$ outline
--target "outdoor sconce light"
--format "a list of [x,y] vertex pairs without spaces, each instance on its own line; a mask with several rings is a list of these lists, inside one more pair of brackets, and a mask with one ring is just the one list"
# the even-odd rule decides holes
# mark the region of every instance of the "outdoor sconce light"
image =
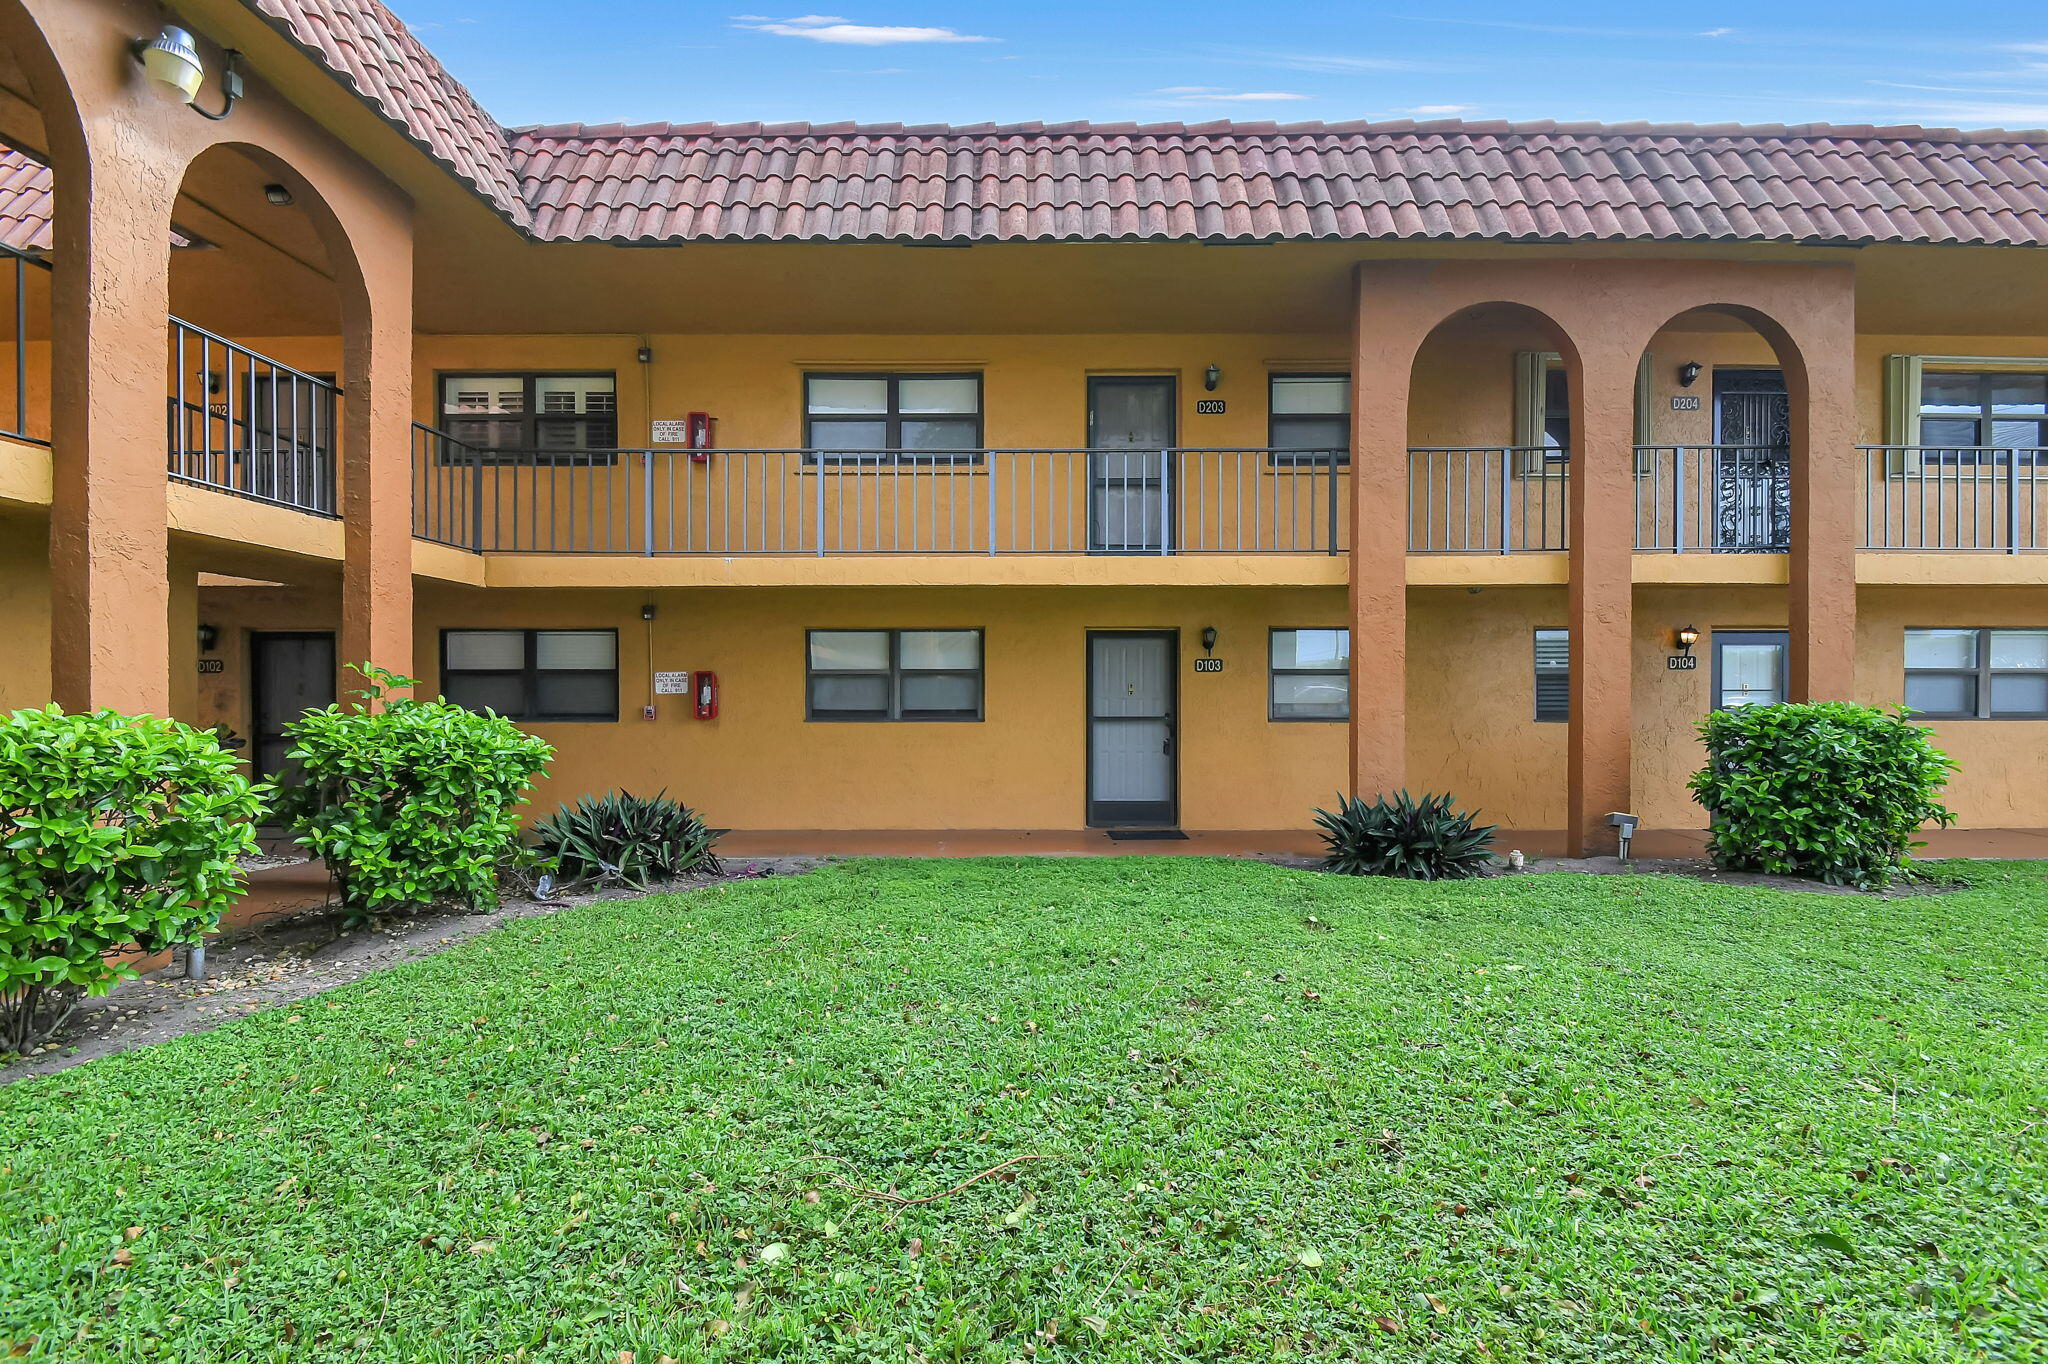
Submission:
[[210,653],[215,647],[218,641],[219,633],[217,627],[203,623],[197,626],[198,649],[202,653]]
[[1679,384],[1683,387],[1690,387],[1697,379],[1703,370],[1703,366],[1696,362],[1687,362],[1679,366],[1677,373]]
[[294,202],[294,196],[289,188],[281,184],[269,184],[264,186],[263,193],[268,204],[279,207],[291,206]]
[[1674,638],[1680,650],[1686,654],[1690,654],[1692,648],[1699,638],[1699,632],[1695,626],[1688,624],[1677,629],[1674,633]]
[[1205,655],[1212,653],[1218,637],[1218,633],[1215,627],[1210,626],[1203,628],[1200,636]]
[[1212,364],[1207,367],[1204,376],[1204,386],[1207,391],[1214,391],[1218,386],[1223,373],[1218,365]]
[[152,39],[137,39],[132,46],[133,53],[149,77],[204,117],[217,121],[226,118],[245,91],[239,67],[240,52],[233,49],[225,49],[221,86],[224,102],[220,112],[214,113],[196,107],[195,101],[203,83],[205,71],[191,34],[184,29],[167,25]]

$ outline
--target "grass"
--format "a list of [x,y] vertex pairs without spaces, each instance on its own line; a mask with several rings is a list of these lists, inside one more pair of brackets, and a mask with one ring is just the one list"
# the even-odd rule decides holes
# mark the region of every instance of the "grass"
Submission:
[[[1548,875],[1446,886],[1346,879],[1251,864],[1166,859],[869,863],[526,920],[291,1008],[0,1091],[0,1342],[36,1358],[528,1360],[788,1359],[909,1360],[1316,1358],[1421,1360],[2038,1358],[2048,1335],[2048,871],[2018,864],[1967,866],[1958,894],[1887,900],[1744,889],[1663,878]],[[1023,1155],[1039,1156],[933,1202],[899,1206],[855,1190],[925,1197]]]

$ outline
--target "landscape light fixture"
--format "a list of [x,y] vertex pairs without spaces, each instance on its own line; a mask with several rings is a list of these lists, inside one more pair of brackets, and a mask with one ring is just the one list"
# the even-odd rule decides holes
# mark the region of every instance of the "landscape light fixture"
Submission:
[[281,207],[291,206],[295,202],[294,195],[288,187],[282,184],[273,183],[264,186],[263,193],[266,200],[271,205]]
[[233,49],[225,50],[221,88],[224,104],[218,113],[199,108],[195,103],[206,74],[191,33],[181,28],[167,24],[154,39],[138,39],[131,45],[134,55],[149,77],[204,117],[216,121],[225,119],[244,92],[244,84],[239,68],[240,53]]
[[1204,377],[1204,383],[1206,391],[1214,391],[1218,386],[1223,373],[1218,365],[1212,364],[1207,367]]
[[1206,656],[1211,654],[1218,638],[1218,632],[1214,626],[1203,627],[1200,638]]
[[1677,373],[1678,380],[1681,387],[1690,387],[1703,371],[1703,366],[1696,362],[1687,362],[1679,366]]
[[1695,626],[1689,624],[1679,627],[1674,633],[1674,638],[1681,652],[1689,655],[1693,646],[1697,643],[1700,633]]

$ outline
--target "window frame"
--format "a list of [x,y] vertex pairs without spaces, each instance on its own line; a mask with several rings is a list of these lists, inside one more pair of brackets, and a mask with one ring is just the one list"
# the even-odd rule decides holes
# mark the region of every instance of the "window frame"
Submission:
[[[2048,409],[2038,416],[2006,416],[2006,420],[2033,422],[2037,429],[2037,443],[2032,446],[2009,446],[1986,440],[1985,435],[1999,420],[1993,409],[1990,390],[1999,376],[2032,375],[2048,379],[2048,371],[2007,367],[1971,368],[1965,366],[1941,364],[1930,366],[1919,365],[1912,399],[1912,421],[1918,440],[1920,463],[1942,468],[2001,467],[2007,462],[1998,455],[2011,450],[2015,462],[2036,466],[2048,461]],[[1938,376],[1976,380],[1978,401],[1974,417],[1928,411],[1926,396],[1927,379]],[[1978,426],[1977,440],[1969,446],[1931,445],[1925,441],[1924,430],[1927,421],[1974,421]],[[2031,452],[2026,459],[2020,460],[2021,451]],[[1930,459],[1930,452],[1947,452],[1946,456],[1938,454]]]
[[[1569,723],[1571,666],[1569,627],[1532,627],[1532,715],[1534,723]],[[1546,715],[1544,711],[1541,681],[1545,673],[1563,673],[1566,686],[1566,695],[1562,713]],[[1541,637],[1547,634],[1564,636],[1566,651],[1566,662],[1562,668],[1543,666],[1540,651]]]
[[[1973,681],[1975,708],[1970,711],[1938,711],[1914,709],[1913,714],[1931,720],[1986,720],[2017,722],[2048,720],[2048,706],[2038,711],[1998,712],[1993,710],[1993,679],[1997,676],[2012,676],[2048,678],[2048,669],[2014,668],[1994,668],[1991,662],[1992,636],[2001,633],[2037,633],[2048,630],[2048,626],[1971,627],[1949,625],[1905,626],[1902,636],[1902,673],[1906,682],[1916,675],[1935,677],[1968,677]],[[1971,631],[1975,633],[1976,665],[1971,668],[1917,668],[1904,664],[1904,641],[1915,631]],[[1904,701],[1904,683],[1900,699]]]
[[[616,370],[582,370],[457,369],[434,371],[435,430],[448,436],[448,442],[440,442],[439,464],[465,466],[473,462],[450,447],[452,443],[475,452],[486,465],[533,465],[541,467],[613,466],[618,462],[619,446],[618,374]],[[541,419],[549,415],[538,412],[537,387],[541,379],[590,379],[609,378],[613,386],[613,441],[610,445],[563,449],[541,449],[537,443]],[[521,380],[523,412],[516,414],[477,414],[472,418],[449,410],[448,385],[452,380]],[[458,437],[448,428],[453,422],[468,419],[497,422],[520,421],[522,445],[514,446],[483,446]],[[590,421],[586,415],[565,420]]]
[[[986,718],[986,631],[985,627],[935,626],[894,628],[867,626],[806,627],[804,634],[804,718],[806,723],[983,723]],[[972,633],[977,639],[977,664],[972,673],[977,683],[975,714],[903,711],[902,686],[905,676],[965,676],[968,670],[956,668],[905,668],[902,663],[901,635],[925,633]],[[818,670],[813,667],[812,637],[819,633],[844,634],[884,634],[888,641],[888,672],[871,670]],[[818,711],[814,703],[813,679],[817,677],[882,677],[888,682],[889,702],[887,714]]]
[[[443,627],[439,633],[439,690],[445,700],[451,674],[461,676],[515,677],[521,680],[522,708],[518,716],[497,712],[514,723],[537,724],[576,723],[619,723],[621,657],[618,648],[618,630],[614,627],[565,626],[550,627],[478,626]],[[539,679],[543,675],[608,676],[611,680],[611,709],[608,715],[596,713],[542,713],[538,711]],[[449,636],[458,633],[516,634],[523,634],[523,661],[520,669],[449,669]],[[611,669],[541,669],[538,665],[538,641],[542,634],[599,634],[612,636],[614,661]]]
[[[1352,691],[1352,668],[1349,660],[1351,643],[1349,626],[1315,626],[1268,627],[1268,646],[1265,654],[1268,676],[1267,694],[1269,723],[1349,724],[1355,703]],[[1345,708],[1343,715],[1332,716],[1312,715],[1283,715],[1275,713],[1275,679],[1282,676],[1341,676],[1344,680]],[[1273,664],[1274,635],[1299,632],[1324,631],[1343,634],[1346,638],[1347,665],[1341,669],[1315,668],[1280,668]]]
[[[1267,443],[1269,467],[1348,468],[1351,462],[1351,428],[1354,417],[1356,390],[1354,377],[1349,371],[1329,370],[1274,370],[1267,373]],[[1346,409],[1340,414],[1278,413],[1273,406],[1274,381],[1284,379],[1342,379],[1347,389]],[[1327,452],[1317,447],[1285,449],[1278,446],[1277,433],[1283,424],[1300,421],[1327,421],[1333,417],[1341,417],[1346,429],[1343,446],[1335,451],[1336,459],[1311,458]]]
[[[803,464],[807,467],[979,467],[986,457],[985,379],[982,370],[806,370],[801,371],[799,397],[803,439]],[[920,453],[902,450],[902,424],[905,418],[900,406],[900,383],[906,379],[972,380],[975,386],[974,444],[966,451]],[[840,380],[884,380],[887,384],[887,410],[879,417],[885,424],[885,446],[876,452],[828,452],[815,434],[815,426],[876,422],[877,414],[814,414],[810,407],[810,384],[813,379]],[[961,421],[967,414],[956,413],[909,414],[911,420],[933,417]]]

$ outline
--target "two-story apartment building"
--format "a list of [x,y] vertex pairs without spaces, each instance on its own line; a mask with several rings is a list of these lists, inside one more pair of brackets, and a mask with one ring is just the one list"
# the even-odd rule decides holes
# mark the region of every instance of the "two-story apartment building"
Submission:
[[[365,658],[529,725],[560,750],[543,798],[666,787],[734,829],[1295,830],[1338,790],[1447,789],[1538,847],[1611,848],[1608,811],[1634,810],[1649,830],[1698,831],[1696,721],[1715,706],[1817,696],[1917,707],[1963,766],[1949,796],[1965,828],[2048,828],[2048,134],[1882,128],[1430,124],[990,127],[500,126],[375,0],[0,0],[1,288],[0,393],[0,705],[113,705],[232,726],[260,774],[283,768],[282,723],[336,694],[338,664]],[[172,24],[205,77],[190,104],[164,90],[188,59]]]

